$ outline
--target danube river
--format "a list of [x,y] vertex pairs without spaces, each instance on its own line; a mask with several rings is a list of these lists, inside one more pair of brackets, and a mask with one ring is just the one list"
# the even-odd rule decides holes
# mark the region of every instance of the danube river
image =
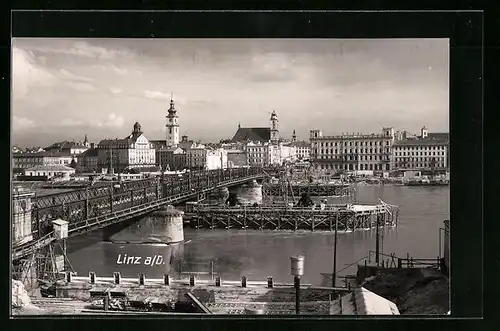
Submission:
[[[329,232],[312,232],[221,230],[204,230],[184,229],[185,243],[171,246],[120,244],[99,241],[103,234],[97,232],[71,239],[68,244],[70,261],[74,269],[79,275],[86,276],[89,271],[95,271],[98,276],[111,276],[116,270],[126,277],[136,277],[141,271],[148,277],[161,278],[163,274],[169,273],[175,277],[181,262],[183,271],[210,271],[210,261],[214,260],[214,271],[219,273],[224,279],[237,280],[244,275],[250,280],[265,280],[267,276],[273,276],[277,282],[293,282],[290,272],[290,256],[300,254],[305,255],[305,272],[302,282],[319,285],[325,281],[320,273],[331,273],[333,268],[333,253],[334,235]],[[359,186],[357,197],[358,202],[376,203],[379,197],[386,202],[400,207],[398,227],[386,228],[383,232],[381,248],[385,254],[393,253],[404,258],[408,252],[414,258],[436,258],[439,253],[439,228],[443,226],[443,220],[449,219],[449,187],[412,187],[387,185],[385,186]],[[369,250],[375,250],[375,230],[359,230],[352,232],[338,233],[337,252],[337,269],[339,276],[355,273],[355,267],[341,271],[345,266],[368,255]],[[142,220],[116,234],[113,238],[139,239],[144,237],[145,225],[141,226]]]

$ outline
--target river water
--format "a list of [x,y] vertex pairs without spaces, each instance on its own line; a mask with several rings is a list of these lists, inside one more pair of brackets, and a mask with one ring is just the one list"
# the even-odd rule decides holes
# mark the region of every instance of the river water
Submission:
[[[68,241],[69,257],[74,270],[80,275],[87,276],[89,271],[94,271],[99,276],[111,276],[113,272],[120,272],[123,277],[135,277],[141,272],[151,278],[161,278],[163,274],[168,273],[175,276],[181,267],[183,271],[211,271],[210,261],[214,260],[214,271],[220,274],[223,279],[239,280],[241,276],[246,276],[248,280],[265,280],[268,275],[278,282],[292,282],[290,271],[290,256],[302,253],[305,257],[305,273],[302,278],[304,283],[319,285],[325,284],[321,273],[332,273],[334,237],[333,233],[304,231],[300,232],[285,231],[231,230],[198,230],[185,228],[184,231],[185,243],[167,246],[162,245],[118,244],[100,241],[103,235],[99,231],[72,239]],[[449,219],[449,187],[414,187],[385,185],[387,186],[358,186],[357,202],[376,203],[379,197],[386,202],[400,207],[398,227],[384,228],[381,248],[385,254],[395,253],[396,256],[405,257],[408,252],[413,258],[436,258],[439,253],[439,228],[443,226],[443,220]],[[341,271],[347,265],[368,255],[369,250],[375,250],[375,229],[342,233],[338,232],[337,251],[337,270],[340,276],[355,273],[355,268],[351,267]],[[154,231],[146,226],[143,219],[112,236],[114,240],[143,238]],[[333,198],[329,202],[336,202]]]

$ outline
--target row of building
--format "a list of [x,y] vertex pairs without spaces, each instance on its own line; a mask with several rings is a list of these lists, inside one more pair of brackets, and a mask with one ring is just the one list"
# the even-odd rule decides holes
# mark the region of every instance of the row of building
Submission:
[[166,140],[148,140],[143,132],[140,124],[136,122],[131,133],[123,139],[104,139],[96,145],[88,142],[87,135],[82,142],[60,142],[47,147],[41,151],[27,152],[23,153],[19,150],[13,151],[12,166],[15,172],[36,173],[38,167],[58,167],[67,171],[70,167],[77,172],[116,173],[166,170],[199,169],[214,169],[238,167],[280,165],[301,160],[308,160],[314,169],[328,171],[353,171],[360,172],[387,171],[396,169],[449,168],[448,133],[431,133],[423,126],[419,135],[410,136],[405,132],[397,132],[392,128],[383,128],[381,133],[363,134],[345,134],[330,136],[323,135],[322,130],[310,130],[309,142],[298,140],[294,129],[291,141],[281,138],[279,132],[279,122],[276,112],[272,112],[268,127],[238,127],[232,139],[223,140],[216,144],[204,144],[190,140],[185,134],[180,138],[179,120],[175,103],[171,100],[166,119]]
[[449,133],[431,133],[424,125],[419,135],[410,136],[405,132],[395,132],[394,128],[383,128],[381,133],[363,134],[358,133],[324,136],[320,130],[310,130],[311,151],[310,159],[316,169],[331,170],[342,170],[362,172],[381,171],[387,171],[401,169],[431,169],[445,170],[449,168]]

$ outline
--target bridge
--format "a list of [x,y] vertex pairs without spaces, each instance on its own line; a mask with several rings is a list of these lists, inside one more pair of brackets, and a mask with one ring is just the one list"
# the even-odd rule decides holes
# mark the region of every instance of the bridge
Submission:
[[251,180],[258,179],[268,176],[269,168],[267,173],[264,168],[238,168],[232,169],[201,171],[185,173],[181,176],[177,175],[168,175],[136,181],[124,182],[119,185],[110,182],[109,186],[91,187],[78,190],[36,197],[32,198],[32,231],[34,240],[19,246],[13,247],[12,252],[14,260],[32,253],[53,241],[51,221],[60,218],[68,222],[68,237],[74,236],[99,229],[156,211],[170,204],[176,204],[196,198],[208,192],[219,188],[239,185]]

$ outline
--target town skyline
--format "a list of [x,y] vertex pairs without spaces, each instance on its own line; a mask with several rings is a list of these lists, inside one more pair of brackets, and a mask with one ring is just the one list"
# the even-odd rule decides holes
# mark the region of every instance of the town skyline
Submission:
[[377,133],[385,126],[416,133],[425,125],[433,132],[448,132],[449,44],[447,39],[365,40],[311,40],[139,39],[51,39],[15,38],[13,42],[12,117],[12,145],[45,147],[56,141],[83,140],[85,133],[93,143],[108,138],[122,138],[131,133],[134,122],[139,122],[148,140],[165,140],[165,119],[172,92],[178,111],[181,135],[188,135],[190,139],[214,142],[233,137],[239,124],[243,127],[268,127],[270,113],[275,110],[280,121],[280,137],[291,138],[294,129],[299,140],[309,140],[309,129],[319,129],[329,136],[349,132]]

